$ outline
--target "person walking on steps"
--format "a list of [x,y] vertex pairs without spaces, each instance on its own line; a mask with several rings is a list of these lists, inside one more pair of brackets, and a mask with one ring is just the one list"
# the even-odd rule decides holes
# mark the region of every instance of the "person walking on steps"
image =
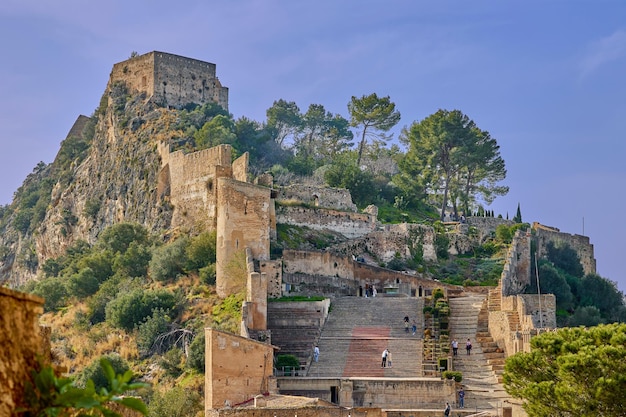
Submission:
[[316,345],[314,348],[314,361],[317,362],[318,362],[320,351],[318,346]]
[[407,316],[405,316],[404,319],[405,332],[408,333],[409,331],[409,317]]
[[457,339],[453,339],[452,343],[451,343],[453,351],[453,356],[457,356],[458,352],[458,341],[455,340]]
[[464,398],[465,394],[463,388],[461,388],[458,394],[459,398],[459,408],[464,408]]
[[413,320],[412,323],[412,335],[415,336],[417,329],[417,324],[415,320]]
[[390,351],[388,349],[387,352],[387,367],[391,368],[392,366],[392,355]]
[[387,361],[388,351],[389,350],[385,349],[382,354],[382,358],[381,367],[385,368],[386,366]]
[[471,354],[472,344],[469,338],[468,338],[466,343],[466,347],[467,355],[469,355]]
[[446,406],[444,410],[444,416],[449,416],[451,411],[451,407],[449,403],[447,401]]

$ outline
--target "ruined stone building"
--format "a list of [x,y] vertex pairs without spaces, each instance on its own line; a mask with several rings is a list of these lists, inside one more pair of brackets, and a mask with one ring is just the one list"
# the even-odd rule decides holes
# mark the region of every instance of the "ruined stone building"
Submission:
[[216,76],[216,65],[211,63],[162,52],[154,51],[140,56],[134,56],[127,60],[114,64],[110,77],[110,84],[120,81],[124,81],[129,89],[143,92],[159,106],[181,108],[190,103],[203,104],[213,101],[228,110],[228,88],[224,87]]

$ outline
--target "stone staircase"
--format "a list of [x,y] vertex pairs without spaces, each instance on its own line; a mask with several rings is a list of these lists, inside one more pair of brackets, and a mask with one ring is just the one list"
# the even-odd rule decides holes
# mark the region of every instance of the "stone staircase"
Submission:
[[[336,298],[332,301],[329,315],[319,338],[320,357],[318,362],[311,362],[307,372],[308,376],[383,377],[416,377],[422,375],[422,355],[423,299],[397,296],[379,296],[371,298],[351,297]],[[381,368],[381,354],[386,347],[392,354],[392,367]],[[418,331],[414,336],[411,331],[406,332],[403,319],[406,316],[416,321]]]
[[[451,312],[450,323],[451,339],[459,341],[459,349],[458,356],[453,357],[453,369],[462,372],[463,376],[462,384],[465,391],[465,408],[479,411],[492,410],[498,410],[506,400],[511,400],[501,384],[501,376],[504,366],[505,355],[490,336],[488,329],[488,309],[496,306],[489,304],[485,295],[473,295],[464,297],[452,298],[449,301]],[[469,338],[472,344],[471,354],[467,355],[465,345]]]

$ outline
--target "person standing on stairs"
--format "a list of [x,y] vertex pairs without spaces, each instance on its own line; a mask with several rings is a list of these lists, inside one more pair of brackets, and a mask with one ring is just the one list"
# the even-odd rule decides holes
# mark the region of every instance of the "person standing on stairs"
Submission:
[[415,336],[417,329],[417,324],[415,320],[412,320],[412,335]]
[[446,406],[444,410],[444,416],[449,416],[451,411],[451,407],[449,403],[447,401]]
[[409,331],[409,317],[407,316],[405,316],[404,319],[405,332],[408,333]]
[[451,343],[453,351],[453,356],[457,356],[458,354],[458,341],[455,340],[457,339],[453,339],[452,343]]
[[318,363],[320,351],[318,346],[317,344],[314,348],[314,361]]
[[466,347],[467,355],[469,355],[471,354],[472,344],[469,338],[468,338],[466,343]]
[[388,349],[387,351],[386,347],[382,354],[382,358],[381,367],[385,368],[386,366],[388,353]]
[[464,398],[465,394],[463,388],[461,388],[458,394],[459,398],[459,408],[464,408]]
[[387,367],[391,368],[392,366],[392,355],[390,351],[388,349],[387,352]]

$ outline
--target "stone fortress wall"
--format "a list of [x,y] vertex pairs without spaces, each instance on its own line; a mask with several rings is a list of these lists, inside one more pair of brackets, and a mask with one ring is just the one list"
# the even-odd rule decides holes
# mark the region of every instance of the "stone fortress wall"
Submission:
[[146,93],[149,99],[162,106],[167,107],[181,108],[189,103],[202,104],[214,101],[228,111],[228,89],[224,87],[216,76],[216,65],[211,63],[162,52],[153,51],[115,64],[111,72],[109,84],[119,81],[125,82],[129,89]]
[[592,274],[596,273],[596,261],[594,257],[594,248],[590,241],[589,237],[575,234],[570,234],[561,232],[556,228],[543,225],[535,221],[532,226],[537,242],[537,255],[539,259],[547,255],[547,243],[551,242],[558,247],[563,244],[569,245],[578,255],[585,274]]

